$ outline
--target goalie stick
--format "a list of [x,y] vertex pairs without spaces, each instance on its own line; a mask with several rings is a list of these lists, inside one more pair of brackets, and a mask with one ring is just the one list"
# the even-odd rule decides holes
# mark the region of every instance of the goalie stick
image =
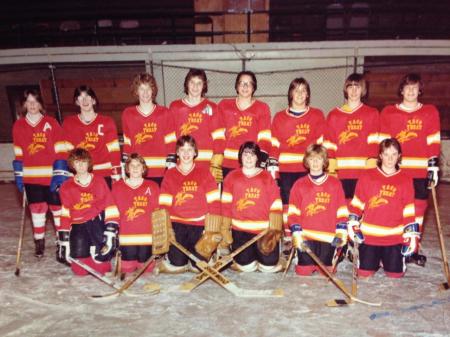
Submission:
[[239,287],[233,282],[224,276],[217,270],[210,266],[205,261],[201,260],[176,241],[174,240],[170,240],[171,245],[172,244],[197,264],[195,265],[205,273],[217,283],[225,289],[230,292],[234,295],[238,297],[281,297],[285,295],[282,289],[266,290],[262,290],[244,289]]
[[[106,298],[117,297],[122,294],[126,290],[130,288],[145,271],[152,262],[157,258],[153,255],[146,261],[142,267],[137,270],[136,271],[129,279],[125,281],[125,283],[113,292],[101,295],[92,295],[91,298],[97,299]],[[149,292],[148,291],[144,294],[154,294],[159,293],[159,289],[155,289]]]
[[[232,262],[234,257],[241,253],[244,250],[264,236],[268,232],[268,228],[251,239],[231,253],[221,258],[214,263],[214,264],[210,267],[219,271]],[[189,292],[193,290],[211,277],[205,272],[203,272],[191,278],[191,280],[184,283],[179,287],[179,290],[185,292]]]
[[[335,276],[326,268],[318,257],[314,253],[305,242],[301,242],[301,249],[307,253],[314,261],[319,267],[337,287],[339,289],[351,300],[359,303],[364,304],[371,306],[381,306],[381,303],[374,303],[365,301],[358,298],[352,295],[345,286],[343,282]],[[327,306],[336,306],[332,304],[337,300],[333,300],[326,303]],[[338,300],[341,302],[346,300]]]
[[450,289],[450,274],[446,250],[445,245],[443,232],[440,220],[439,210],[437,200],[436,190],[434,184],[431,184],[432,195],[435,212],[437,228],[438,236],[439,240],[442,259],[444,275],[445,275],[447,281],[440,284],[440,290],[446,290]]
[[284,279],[290,267],[291,262],[297,249],[296,250],[293,246],[292,248],[289,255],[285,269],[282,275],[282,279]]

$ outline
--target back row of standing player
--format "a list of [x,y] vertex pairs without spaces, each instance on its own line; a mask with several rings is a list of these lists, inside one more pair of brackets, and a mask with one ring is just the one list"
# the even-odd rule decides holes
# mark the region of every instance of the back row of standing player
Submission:
[[[185,97],[172,103],[168,109],[156,103],[158,89],[155,79],[147,73],[137,75],[133,82],[133,92],[140,104],[125,109],[122,115],[122,124],[124,140],[123,157],[135,152],[143,156],[148,168],[146,177],[160,184],[166,168],[176,165],[175,142],[180,135],[191,135],[196,139],[198,150],[197,164],[209,168],[217,182],[238,166],[238,152],[240,145],[247,141],[255,141],[262,150],[262,160],[275,178],[279,175],[282,200],[286,214],[290,190],[296,180],[307,174],[302,162],[307,146],[312,143],[323,144],[328,151],[331,173],[337,172],[347,200],[353,197],[357,180],[366,168],[375,167],[375,159],[378,154],[378,143],[385,138],[396,137],[401,144],[403,152],[402,168],[414,179],[416,219],[421,228],[427,203],[427,179],[437,183],[438,159],[440,151],[440,129],[439,114],[435,106],[421,104],[418,99],[423,93],[423,85],[419,75],[409,73],[400,82],[398,92],[401,102],[384,108],[380,115],[376,109],[361,103],[367,92],[367,86],[362,74],[352,74],[345,80],[344,89],[345,104],[330,111],[326,120],[322,111],[310,106],[311,92],[308,82],[302,78],[296,78],[290,83],[288,91],[288,107],[275,115],[272,122],[268,105],[254,97],[258,82],[253,72],[245,71],[238,74],[235,82],[236,98],[222,100],[218,105],[205,98],[208,86],[204,70],[190,69],[184,81]],[[61,129],[54,119],[42,114],[43,106],[38,92],[26,92],[24,98],[25,117],[16,122],[13,129],[14,148],[16,157],[14,170],[23,173],[24,184],[49,186],[53,175],[53,191],[60,182],[57,178],[58,174],[64,174],[64,162],[68,143],[70,148],[81,147],[89,150],[93,159],[93,171],[108,181],[120,179],[121,156],[116,127],[112,118],[95,112],[100,103],[93,89],[87,86],[80,86],[75,90],[74,101],[81,113],[66,118]],[[36,243],[36,255],[43,254],[45,213],[50,208],[58,226],[61,212],[58,194],[33,188],[27,189]]]

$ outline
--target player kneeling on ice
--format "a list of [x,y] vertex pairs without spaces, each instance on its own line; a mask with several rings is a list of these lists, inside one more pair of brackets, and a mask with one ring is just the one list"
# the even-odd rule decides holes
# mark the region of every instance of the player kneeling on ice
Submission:
[[119,218],[119,213],[111,193],[103,177],[92,174],[92,159],[88,151],[80,148],[76,148],[70,152],[68,159],[69,169],[74,173],[74,177],[67,181],[61,186],[60,193],[62,205],[61,227],[58,231],[57,258],[62,262],[71,263],[72,271],[77,275],[87,275],[88,271],[71,261],[75,259],[103,274],[111,270],[110,261],[118,245],[117,237]]
[[[418,225],[415,221],[414,194],[413,181],[399,167],[402,153],[400,144],[394,137],[382,141],[379,146],[379,154],[376,168],[365,172],[358,181],[354,197],[351,202],[349,228],[360,229],[365,240],[360,246],[358,275],[362,277],[372,276],[379,268],[381,262],[386,276],[396,278],[402,277],[406,270],[404,258],[417,252],[420,236]],[[349,236],[352,241],[354,237],[349,229]],[[360,242],[362,235],[356,235]]]
[[[149,220],[153,211],[158,207],[159,191],[159,187],[156,182],[144,179],[147,173],[147,167],[144,158],[136,153],[131,153],[125,163],[125,167],[126,179],[113,184],[112,193],[116,204],[120,213],[120,228],[119,233],[121,257],[122,259],[121,268],[121,272],[126,273],[130,273],[139,268],[149,259],[152,254],[152,224]],[[154,263],[151,263],[145,272],[149,272],[154,268]]]
[[270,173],[259,167],[262,158],[259,146],[253,142],[246,142],[239,147],[238,158],[241,168],[232,171],[225,177],[222,201],[223,231],[232,226],[232,251],[237,249],[262,231],[268,230],[267,234],[259,241],[250,246],[234,258],[234,265],[239,271],[250,272],[258,270],[265,272],[277,272],[283,268],[279,263],[279,242],[282,231],[282,206],[279,189]]
[[[208,167],[199,167],[194,160],[198,154],[197,146],[194,138],[188,135],[180,137],[176,143],[176,152],[178,160],[176,168],[166,171],[162,182],[159,200],[160,206],[169,212],[173,230],[176,241],[199,258],[208,261],[217,247],[222,238],[220,234],[221,219],[220,212],[220,194],[215,180],[211,174]],[[169,246],[168,259],[161,263],[159,272],[180,273],[188,270],[197,271],[189,262],[189,258],[174,246]]]
[[327,268],[332,272],[332,265],[333,255],[337,253],[335,247],[343,247],[347,242],[347,219],[349,214],[342,186],[339,180],[333,176],[328,175],[326,171],[328,167],[328,157],[326,149],[322,146],[317,144],[310,144],[306,150],[303,164],[308,171],[308,175],[297,180],[291,190],[289,201],[288,221],[293,237],[293,245],[298,251],[298,263],[294,271],[299,275],[307,276],[321,270],[307,253],[302,251],[302,244],[306,243]]

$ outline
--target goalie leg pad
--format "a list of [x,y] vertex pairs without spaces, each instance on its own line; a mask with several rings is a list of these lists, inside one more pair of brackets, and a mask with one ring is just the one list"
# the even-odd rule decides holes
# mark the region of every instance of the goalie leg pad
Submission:
[[[257,242],[257,246],[258,248],[256,252],[257,256],[259,262],[265,265],[275,265],[278,263],[279,259],[281,231],[277,232],[269,230],[270,231],[259,240]],[[276,233],[271,237],[271,232],[275,232]],[[265,240],[266,236],[268,239],[267,241]]]
[[259,263],[258,264],[258,269],[260,272],[267,273],[273,273],[280,272],[283,268],[281,264],[271,265],[266,265]]
[[211,232],[205,231],[202,235],[201,237],[198,241],[195,246],[195,251],[207,261],[211,258],[212,255],[216,250],[218,246],[222,239],[222,236],[218,233]]
[[235,268],[240,272],[253,272],[257,270],[258,268],[258,262],[256,261],[251,262],[251,263],[243,265],[240,264],[235,262],[234,265]]
[[157,268],[159,273],[178,274],[183,273],[188,271],[189,267],[186,259],[186,264],[178,266],[171,264],[168,260],[164,259],[160,263]]
[[278,231],[282,231],[283,227],[283,214],[281,213],[270,212],[269,215],[269,229],[275,230]]

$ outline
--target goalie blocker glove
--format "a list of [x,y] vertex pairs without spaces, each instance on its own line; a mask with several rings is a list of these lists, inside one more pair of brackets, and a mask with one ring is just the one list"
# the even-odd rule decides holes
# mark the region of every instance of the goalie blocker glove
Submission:
[[111,260],[118,246],[118,240],[117,236],[118,232],[118,224],[114,223],[107,223],[106,228],[103,234],[103,245],[99,252],[95,258],[98,261],[105,262]]
[[416,252],[418,251],[419,244],[420,238],[419,226],[418,223],[409,223],[411,224],[407,224],[404,228],[403,239],[403,244],[401,252],[403,256],[408,257],[412,255]]
[[355,214],[350,214],[349,217],[347,224],[348,235],[351,241],[360,244],[364,242],[364,236],[360,228],[360,217],[359,217]]
[[347,244],[347,239],[348,235],[347,228],[347,223],[343,222],[336,224],[336,229],[335,236],[330,244],[334,247],[342,247]]
[[23,193],[24,189],[23,176],[23,162],[18,160],[14,160],[13,163],[12,162],[14,172],[15,180],[16,185],[20,193]]
[[439,170],[438,163],[438,159],[437,157],[433,157],[428,160],[427,177],[429,189],[433,184],[435,188],[436,186],[437,188],[439,178],[438,174]]
[[66,180],[70,178],[70,175],[68,165],[66,160],[61,159],[59,160],[55,160],[53,164],[53,171],[51,180],[50,185],[50,191],[53,192],[57,192],[61,186]]
[[57,233],[56,260],[61,263],[65,264],[69,264],[70,258],[70,244],[69,242],[70,232],[66,230],[59,230]]
[[168,155],[166,159],[166,164],[165,164],[167,169],[170,169],[176,167],[177,161],[177,155],[175,154],[168,154]]

